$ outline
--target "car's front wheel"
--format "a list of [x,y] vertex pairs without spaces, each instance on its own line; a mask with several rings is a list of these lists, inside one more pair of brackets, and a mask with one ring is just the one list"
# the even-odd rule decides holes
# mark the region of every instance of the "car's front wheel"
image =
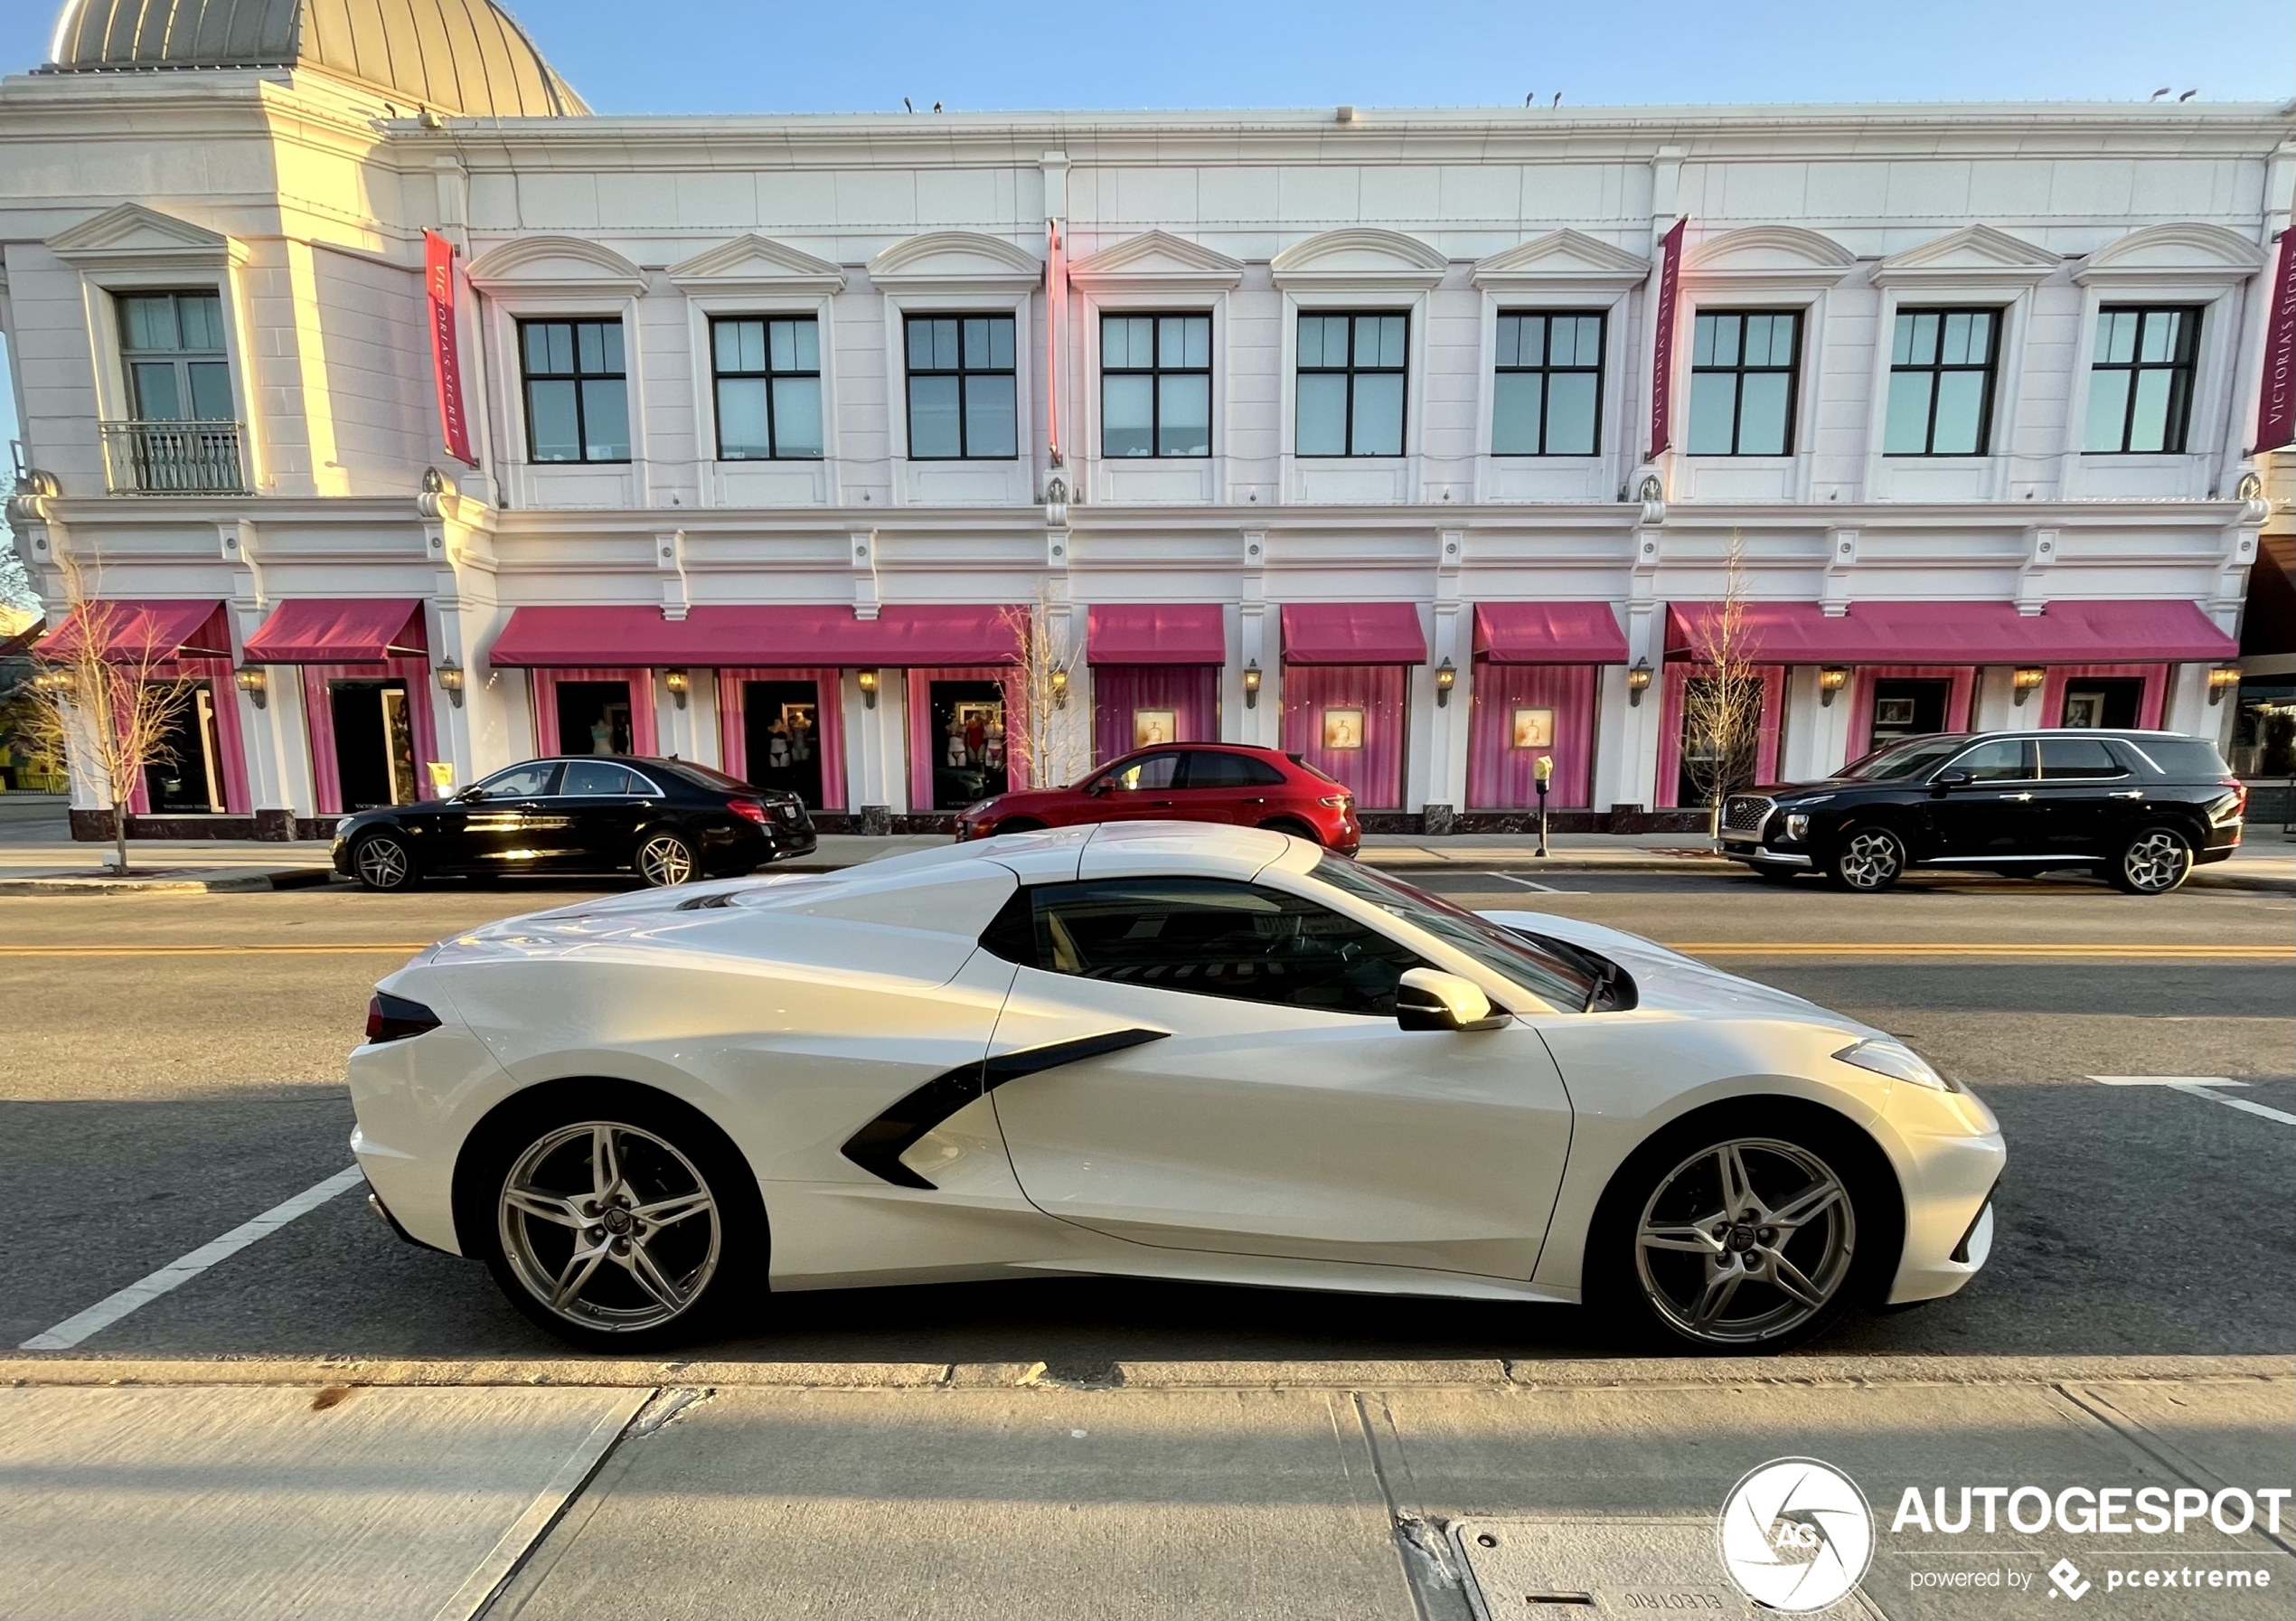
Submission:
[[2112,882],[2125,892],[2141,895],[2164,894],[2181,886],[2193,866],[2193,847],[2188,837],[2176,827],[2157,825],[2140,831],[2129,842],[2107,873]]
[[641,882],[649,887],[669,887],[691,881],[699,872],[699,861],[692,843],[679,833],[665,831],[650,834],[642,839],[634,858],[634,868]]
[[1887,827],[1869,826],[1853,829],[1841,839],[1828,862],[1827,874],[1837,886],[1858,892],[1877,892],[1892,886],[1902,875],[1907,863],[1907,849],[1901,836]]
[[363,888],[379,892],[399,891],[413,887],[420,878],[410,850],[397,833],[380,831],[362,837],[351,853],[353,877]]

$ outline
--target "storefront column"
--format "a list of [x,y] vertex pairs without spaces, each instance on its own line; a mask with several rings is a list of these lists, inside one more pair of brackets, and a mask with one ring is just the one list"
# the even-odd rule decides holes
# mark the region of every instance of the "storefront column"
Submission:
[[2015,705],[2014,665],[1987,665],[1979,668],[1971,719],[1971,730],[1980,731],[2010,730],[2038,725],[2037,720],[2028,718],[2027,711],[2038,702],[2037,696],[2029,696],[2025,710]]
[[846,671],[840,681],[840,698],[848,743],[845,758],[848,808],[857,817],[866,806],[883,806],[894,815],[908,814],[908,750],[905,671],[880,669],[875,706],[870,708],[860,691],[855,672]]
[[715,671],[704,667],[686,670],[688,689],[682,707],[664,679],[656,681],[657,731],[663,754],[715,768],[719,763]]
[[[1425,745],[1409,750],[1405,807],[1419,811],[1430,803],[1449,806],[1454,813],[1467,806],[1467,763],[1470,748],[1469,725],[1473,712],[1473,652],[1470,617],[1462,615],[1457,602],[1437,603],[1431,612],[1429,664],[1424,669],[1410,671],[1411,739],[1426,739]],[[1454,684],[1446,702],[1438,704],[1435,674],[1447,657],[1454,666]]]
[[2188,663],[2171,665],[2161,721],[2163,730],[2218,741],[2220,749],[2228,739],[2231,705],[2221,702],[2213,707],[2207,702],[2208,682],[2213,664]]
[[1860,702],[1860,691],[1854,681],[1834,693],[1832,703],[1825,703],[1818,665],[1796,665],[1786,672],[1783,743],[1777,770],[1778,780],[1788,782],[1814,781],[1833,775],[1849,759],[1856,702]]
[[[1223,674],[1222,710],[1224,740],[1260,747],[1278,747],[1281,733],[1282,677],[1273,619],[1261,603],[1239,608],[1235,636],[1237,653],[1235,663]],[[1255,664],[1258,666],[1261,683],[1255,702],[1247,707],[1243,672]]]
[[[1604,670],[1603,677],[1603,713],[1616,720],[1616,736],[1605,735],[1596,755],[1594,808],[1606,812],[1613,805],[1629,805],[1649,809],[1655,806],[1663,691],[1665,615],[1657,603],[1632,602],[1626,613],[1627,668]],[[1629,682],[1630,669],[1638,660],[1646,662],[1651,682],[1635,703]]]

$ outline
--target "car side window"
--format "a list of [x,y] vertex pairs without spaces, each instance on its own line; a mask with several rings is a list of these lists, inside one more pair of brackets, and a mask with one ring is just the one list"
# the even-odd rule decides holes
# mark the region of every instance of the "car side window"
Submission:
[[2129,774],[2103,740],[2093,738],[2044,739],[2038,744],[2042,779],[2047,780],[2119,778]]
[[531,762],[511,768],[482,781],[475,789],[481,797],[493,800],[534,797],[544,794],[557,770],[556,762]]
[[1181,759],[1178,753],[1160,753],[1135,759],[1110,774],[1106,779],[1113,789],[1118,792],[1150,791],[1170,789],[1176,784]]
[[597,760],[575,760],[567,765],[563,782],[559,791],[561,796],[618,796],[635,792],[630,771],[618,765]]
[[1284,780],[1281,773],[1263,761],[1247,756],[1205,750],[1187,755],[1185,787],[1193,789],[1221,789],[1282,785]]
[[1427,965],[1409,949],[1355,920],[1299,897],[1240,882],[1207,879],[1154,878],[1045,885],[1022,891],[1030,910],[1030,938],[1021,938],[1013,907],[992,927],[983,943],[993,952],[1049,972],[1182,993],[1274,1004],[1307,1010],[1392,1019],[1397,983],[1406,969]]
[[2035,774],[2031,762],[2031,744],[2017,740],[1996,740],[1976,745],[1955,759],[1949,768],[1969,770],[1974,781],[2031,780]]

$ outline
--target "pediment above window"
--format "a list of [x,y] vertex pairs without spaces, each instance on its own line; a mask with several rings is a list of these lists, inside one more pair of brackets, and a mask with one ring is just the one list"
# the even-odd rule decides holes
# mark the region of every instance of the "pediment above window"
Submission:
[[47,247],[60,259],[80,269],[218,270],[245,262],[246,246],[229,236],[135,203],[123,203],[63,231],[48,241]]
[[2091,253],[2074,274],[2077,282],[2169,281],[2186,283],[2222,283],[2244,279],[2264,268],[2265,250],[2238,233],[2219,226],[2188,221],[2151,226],[2129,233]]
[[1727,232],[1699,243],[1686,256],[1684,277],[1708,286],[1744,287],[1751,291],[1819,292],[1838,283],[1856,262],[1849,250],[1820,233],[1799,227],[1774,225],[1751,227]]
[[1304,240],[1280,251],[1270,263],[1275,286],[1285,288],[1326,287],[1336,290],[1426,289],[1435,286],[1449,263],[1442,253],[1421,239],[1369,226],[1333,230]]
[[1019,292],[1041,285],[1044,266],[1039,259],[1004,240],[980,233],[952,231],[921,234],[891,245],[869,262],[870,280],[881,287],[898,291],[974,290]]
[[1592,287],[1621,290],[1645,282],[1651,267],[1648,260],[1584,232],[1562,228],[1478,261],[1472,271],[1474,285],[1496,291]]
[[671,267],[666,275],[673,284],[691,293],[831,293],[842,288],[845,272],[838,265],[754,232],[707,250]]
[[1871,278],[1877,285],[1917,287],[1940,287],[2035,284],[2057,269],[2064,262],[2061,256],[1980,222],[1886,258],[1874,269]]
[[1158,229],[1126,239],[1068,267],[1070,282],[1087,287],[1134,285],[1170,288],[1233,288],[1242,280],[1243,264],[1218,251]]
[[646,290],[646,274],[637,266],[603,245],[573,237],[550,235],[520,238],[489,250],[468,264],[466,275],[472,284],[486,293],[581,293],[633,296]]

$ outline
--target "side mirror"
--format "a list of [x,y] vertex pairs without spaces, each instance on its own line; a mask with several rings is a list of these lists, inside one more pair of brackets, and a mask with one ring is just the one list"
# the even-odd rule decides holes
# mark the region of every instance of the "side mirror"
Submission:
[[1952,768],[1940,772],[1932,780],[1933,787],[1943,788],[1950,788],[1968,786],[1975,780],[1973,773],[1969,769],[1962,768]]
[[1498,1029],[1511,1022],[1510,1014],[1494,1009],[1483,991],[1471,981],[1458,975],[1425,967],[1406,970],[1396,992],[1397,1025],[1407,1031],[1472,1031]]
[[452,796],[455,803],[475,803],[485,799],[487,796],[482,787],[473,786],[462,789]]
[[1110,791],[1112,785],[1111,778],[1104,777],[1093,780],[1085,786],[1084,792],[1089,796],[1099,796]]

